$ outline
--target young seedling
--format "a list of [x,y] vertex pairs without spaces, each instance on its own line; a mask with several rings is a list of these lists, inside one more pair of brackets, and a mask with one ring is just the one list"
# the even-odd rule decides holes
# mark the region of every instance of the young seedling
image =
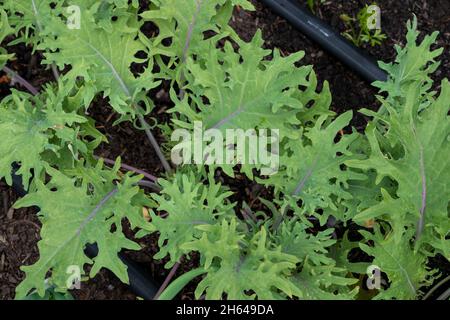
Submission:
[[380,22],[380,12],[375,3],[371,5],[367,5],[359,11],[356,17],[351,17],[345,13],[340,15],[340,17],[347,29],[341,34],[358,47],[367,42],[371,46],[381,45],[384,40],[388,37],[382,32]]
[[307,5],[310,10],[314,13],[315,11],[316,6],[317,6],[325,2],[327,0],[307,0]]

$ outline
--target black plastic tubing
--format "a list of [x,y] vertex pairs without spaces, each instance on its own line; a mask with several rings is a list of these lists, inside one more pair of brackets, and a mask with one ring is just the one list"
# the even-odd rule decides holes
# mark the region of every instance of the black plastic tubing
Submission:
[[276,13],[288,21],[297,29],[303,33],[312,40],[316,42],[323,48],[349,67],[367,81],[371,83],[378,80],[383,81],[387,81],[387,74],[381,69],[378,66],[373,59],[369,57],[321,20],[309,12],[307,8],[302,7],[297,0],[259,0],[270,8]]
[[[136,295],[146,300],[152,300],[156,293],[159,287],[156,283],[144,269],[141,265],[131,260],[123,254],[119,252],[119,257],[126,266],[129,279],[129,286],[131,291]],[[12,177],[13,183],[13,188],[17,195],[21,197],[25,196],[28,192],[23,188],[22,178],[14,173],[18,168],[14,163],[13,168],[13,173]],[[91,244],[86,246],[85,253],[88,257],[93,258],[98,255],[98,248],[96,244]]]

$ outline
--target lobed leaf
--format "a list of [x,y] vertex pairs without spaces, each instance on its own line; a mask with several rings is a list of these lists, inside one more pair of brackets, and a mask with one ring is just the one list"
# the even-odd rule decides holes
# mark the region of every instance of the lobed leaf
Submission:
[[[139,188],[135,186],[141,177],[131,177],[127,174],[118,185],[113,182],[117,179],[117,167],[115,172],[103,171],[98,166],[95,170],[91,170],[89,183],[68,177],[52,168],[47,169],[52,178],[48,184],[37,182],[37,191],[29,194],[15,204],[16,208],[35,206],[40,208],[39,216],[42,223],[41,239],[38,243],[40,258],[34,265],[21,267],[26,275],[25,280],[16,288],[16,297],[21,298],[26,296],[32,288],[41,296],[45,295],[47,273],[51,272],[48,281],[59,290],[67,290],[68,286],[69,268],[77,267],[83,276],[85,265],[92,265],[89,276],[94,277],[102,267],[107,268],[116,274],[121,281],[128,283],[127,268],[117,255],[123,249],[139,250],[140,246],[136,243],[126,238],[122,231],[122,221],[132,216],[139,217],[142,221],[141,208],[133,203],[133,198],[139,193]],[[96,243],[99,251],[95,258],[89,259],[84,252],[86,245]],[[134,222],[140,219],[132,218]]]

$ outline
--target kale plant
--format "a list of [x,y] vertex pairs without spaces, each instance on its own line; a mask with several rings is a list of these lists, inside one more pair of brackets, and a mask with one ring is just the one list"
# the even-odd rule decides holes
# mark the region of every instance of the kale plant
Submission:
[[[352,111],[337,116],[330,108],[332,100],[328,84],[319,85],[312,67],[301,65],[303,51],[285,57],[277,50],[265,50],[261,32],[256,33],[251,41],[245,43],[228,24],[235,6],[253,10],[248,0],[151,0],[147,8],[140,7],[138,1],[110,0],[3,0],[0,6],[0,67],[21,84],[0,102],[0,176],[11,186],[13,163],[21,166],[18,170],[29,193],[15,204],[16,208],[37,206],[42,227],[38,262],[22,268],[26,276],[17,289],[17,299],[32,293],[44,296],[49,285],[57,292],[68,292],[67,269],[73,265],[81,267],[83,280],[96,275],[101,268],[107,268],[125,283],[129,282],[126,267],[117,255],[122,249],[141,250],[141,245],[124,235],[123,222],[127,221],[138,238],[155,232],[159,235],[157,259],[166,259],[168,269],[196,252],[200,255],[198,267],[182,279],[183,284],[201,274],[194,296],[210,299],[355,299],[361,297],[367,270],[375,264],[383,274],[382,284],[372,292],[375,299],[418,299],[440,273],[427,264],[437,254],[450,261],[449,218],[450,182],[450,127],[449,123],[450,87],[448,80],[442,80],[439,92],[432,91],[431,75],[440,66],[436,60],[443,49],[431,50],[438,33],[427,36],[418,43],[417,21],[409,22],[406,47],[397,47],[397,60],[380,66],[390,75],[388,81],[373,83],[379,90],[379,111],[361,110],[370,120],[364,133],[351,128]],[[219,163],[174,165],[168,162],[172,134],[178,130],[192,131],[197,121],[224,134],[230,129],[255,130],[266,128],[279,129],[278,170],[265,175],[259,163]],[[95,157],[95,150],[108,139],[96,129],[95,120],[88,115],[97,98],[104,98],[119,116],[118,122],[130,121],[146,133],[167,172],[158,179],[122,164],[120,157],[112,162]],[[16,58],[7,49],[21,42],[43,56],[42,64],[53,71],[56,77],[37,91],[6,66]],[[171,122],[159,125],[167,135],[164,147],[158,144],[148,123],[154,106],[148,91],[161,86],[169,82],[172,107],[167,112]],[[260,197],[263,209],[236,203],[226,182],[236,178],[238,174],[271,191]],[[83,252],[87,245],[97,243],[99,253],[91,259]],[[151,36],[144,34],[142,26],[152,24],[158,31]],[[337,232],[336,226],[349,231],[343,235]]]

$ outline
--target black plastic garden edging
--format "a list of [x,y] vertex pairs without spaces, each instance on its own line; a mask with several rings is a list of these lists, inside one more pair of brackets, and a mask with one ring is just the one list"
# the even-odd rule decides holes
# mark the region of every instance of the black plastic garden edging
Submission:
[[375,81],[387,81],[387,74],[377,65],[373,59],[369,57],[339,34],[323,21],[310,13],[308,9],[301,6],[297,0],[259,0],[270,8],[276,13],[288,21],[297,29],[303,33],[312,40],[316,42],[327,51],[336,57],[336,58],[349,67],[367,81],[371,83]]
[[[159,287],[156,283],[139,264],[131,260],[123,254],[119,252],[119,257],[122,261],[127,267],[127,271],[129,279],[129,286],[132,292],[136,295],[146,300],[152,300],[156,294]],[[13,174],[12,173],[13,187],[14,191],[21,197],[25,196],[27,193],[23,186],[21,177],[14,174],[18,167],[15,163],[14,165]],[[85,250],[86,255],[91,258],[95,257],[98,253],[98,249],[96,244],[92,244],[87,246]]]

